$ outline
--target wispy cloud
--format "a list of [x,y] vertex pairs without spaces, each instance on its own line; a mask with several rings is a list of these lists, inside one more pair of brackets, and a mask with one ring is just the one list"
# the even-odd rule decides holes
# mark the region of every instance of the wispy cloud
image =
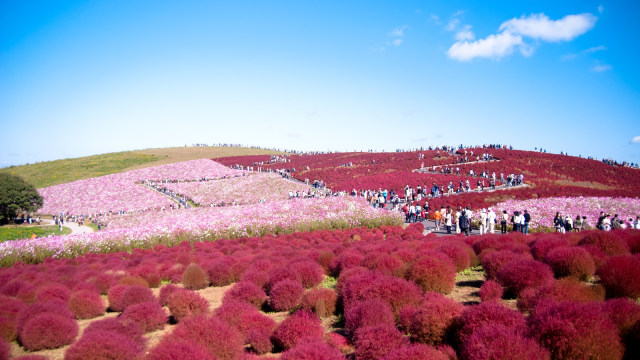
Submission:
[[603,13],[604,11],[604,7],[603,5],[599,5],[597,8],[597,9],[599,13]]
[[640,136],[635,136],[631,141],[631,143],[638,144],[640,144]]
[[445,27],[445,30],[448,31],[455,31],[458,27],[460,24],[460,20],[456,18],[454,18],[450,20]]
[[436,25],[440,25],[441,23],[439,16],[435,14],[431,13],[429,16],[429,20],[436,24]]
[[[530,38],[536,40],[549,42],[568,41],[587,32],[595,25],[598,18],[591,14],[568,15],[558,20],[551,20],[545,14],[540,13],[513,19],[503,22],[498,29],[500,33],[490,35],[483,39],[472,41],[475,37],[471,31],[471,27],[464,27],[456,33],[456,41],[447,52],[450,58],[460,61],[467,61],[477,58],[499,59],[512,54],[517,48],[523,56],[531,56],[535,50],[534,46],[525,42],[522,38]],[[568,54],[565,60],[575,59],[576,54]],[[587,50],[593,52],[602,50],[599,46]]]
[[591,54],[596,52],[603,51],[607,50],[607,47],[603,45],[600,45],[583,50],[578,53],[572,53],[566,54],[561,56],[561,60],[566,61],[574,60],[575,59],[582,55],[587,54]]
[[586,49],[581,52],[583,53],[593,53],[595,52],[607,50],[607,47],[603,45],[599,45],[601,46],[597,46]]
[[397,27],[392,30],[389,35],[392,38],[391,41],[387,43],[397,47],[401,45],[404,41],[405,31],[408,27],[407,25],[402,25],[404,26]]
[[612,66],[607,64],[601,64],[598,62],[596,62],[596,65],[591,68],[591,71],[598,73],[604,72],[607,71],[612,70]]

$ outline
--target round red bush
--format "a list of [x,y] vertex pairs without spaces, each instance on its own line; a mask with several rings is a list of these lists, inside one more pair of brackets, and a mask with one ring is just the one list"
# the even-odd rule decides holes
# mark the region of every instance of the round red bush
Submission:
[[534,288],[544,286],[554,281],[553,272],[549,266],[541,262],[534,260],[518,260],[503,266],[496,276],[497,280],[504,286],[505,292],[517,296],[523,290],[527,288]]
[[306,342],[313,339],[322,340],[324,333],[324,329],[319,318],[313,313],[306,311],[297,311],[278,325],[272,336],[272,341],[276,347],[283,350],[287,350],[294,347],[301,342]]
[[458,272],[466,269],[471,266],[471,259],[469,253],[469,248],[465,245],[457,243],[452,243],[450,244],[446,244],[438,248],[438,250],[448,256],[451,260],[455,266]]
[[0,296],[0,338],[10,342],[15,340],[17,337],[17,333],[16,324],[18,315],[28,306],[22,301],[12,297]]
[[191,340],[183,339],[165,338],[155,347],[150,350],[145,359],[150,360],[189,360],[193,359],[206,360],[216,360],[218,359],[210,354],[205,347]]
[[245,281],[240,281],[234,285],[225,295],[223,301],[232,300],[244,302],[250,304],[259,310],[263,306],[267,299],[267,296],[263,290],[255,284],[251,282]]
[[113,311],[120,312],[123,310],[122,305],[122,299],[125,292],[129,287],[128,285],[115,285],[109,288],[107,296],[109,305],[109,309]]
[[213,286],[225,286],[233,283],[234,279],[233,275],[231,271],[231,266],[229,263],[222,261],[214,261],[207,266],[207,271],[209,276],[209,280]]
[[435,348],[431,346],[423,344],[414,344],[407,347],[403,347],[392,351],[382,360],[449,360],[449,357],[444,354]]
[[432,345],[436,345],[444,343],[451,338],[455,330],[456,321],[463,311],[463,305],[456,302],[438,293],[427,293],[424,299],[413,316],[409,328],[412,340],[422,343]]
[[271,337],[273,333],[273,330],[262,328],[257,328],[253,329],[250,329],[245,336],[246,343],[258,354],[264,354],[272,351],[273,347],[273,343],[271,341]]
[[173,284],[168,284],[164,286],[160,289],[160,290],[158,298],[160,305],[165,306],[167,305],[168,301],[168,297],[174,292],[183,288],[181,288]]
[[41,355],[22,355],[24,356],[13,357],[12,360],[49,360],[49,358],[45,356]]
[[52,284],[44,286],[37,291],[36,300],[39,302],[46,302],[52,300],[60,300],[66,302],[68,301],[71,293],[69,289],[65,286],[61,284]]
[[640,297],[640,257],[630,255],[613,256],[607,260],[597,273],[600,277],[600,283],[606,288],[606,294],[608,298],[619,297],[629,297],[634,299]]
[[535,289],[528,289],[520,293],[517,304],[517,308],[524,312],[529,312],[535,309],[539,304],[551,302],[569,301],[586,302],[593,302],[603,300],[603,296],[592,287],[576,280],[572,278],[568,278],[555,281],[546,286]]
[[129,339],[144,348],[146,341],[143,335],[143,331],[137,324],[130,322],[121,322],[119,318],[106,318],[91,322],[87,328],[83,331],[83,337],[88,334],[94,332],[111,332],[125,335]]
[[603,305],[603,309],[618,329],[622,340],[627,344],[627,348],[631,344],[634,325],[640,322],[640,305],[636,302],[627,298],[617,298],[608,300]]
[[36,316],[43,313],[51,313],[63,316],[69,319],[74,319],[74,315],[68,308],[65,303],[60,300],[54,300],[44,303],[35,303],[23,309],[19,314],[16,320],[16,330],[19,336],[27,322]]
[[205,299],[197,293],[193,291],[182,289],[174,292],[167,298],[167,305],[175,321],[180,321],[185,317],[204,314],[208,312],[209,308],[209,304],[206,299]]
[[561,235],[551,234],[544,234],[535,240],[531,246],[531,252],[535,260],[543,261],[547,254],[552,250],[558,247],[566,247],[570,245],[566,237],[562,237]]
[[269,303],[272,308],[277,311],[289,311],[295,308],[298,304],[304,292],[304,289],[299,281],[291,280],[283,280],[273,285],[273,286],[269,294]]
[[448,257],[442,253],[434,252],[433,253],[422,257],[410,266],[407,275],[407,279],[412,280],[425,291],[432,291],[446,294],[450,293],[455,285],[456,268]]
[[461,345],[460,354],[462,360],[484,360],[503,359],[542,360],[550,358],[549,352],[539,346],[535,340],[526,337],[510,328],[501,325],[491,324],[479,328],[470,335]]
[[397,257],[393,255],[387,253],[377,252],[369,253],[362,262],[362,265],[374,271],[378,272],[382,274],[391,276],[397,274],[400,270],[404,263]]
[[0,340],[0,359],[4,360],[8,360],[9,359],[11,354],[11,350],[9,344],[5,341],[1,339]]
[[422,290],[413,282],[398,278],[389,276],[379,276],[372,281],[369,285],[364,288],[361,295],[355,298],[359,300],[374,299],[380,299],[388,304],[396,315],[400,309],[407,305],[414,305],[419,303],[422,298]]
[[591,245],[596,247],[609,256],[622,255],[626,255],[630,254],[627,243],[614,232],[598,231],[589,231],[578,244],[581,246],[586,246]]
[[153,294],[152,290],[146,287],[138,285],[134,285],[128,287],[124,292],[121,299],[119,306],[120,309],[125,310],[129,306],[145,302],[156,302],[157,300]]
[[109,290],[111,286],[115,285],[117,283],[117,279],[112,276],[113,275],[105,274],[100,274],[96,276],[96,277],[92,279],[92,283],[98,288],[102,295],[107,295]]
[[550,266],[557,277],[573,277],[582,281],[586,281],[594,275],[595,271],[595,264],[591,255],[588,251],[581,247],[558,247],[548,252],[543,261]]
[[492,300],[499,300],[502,298],[504,291],[503,287],[497,282],[493,280],[486,280],[482,285],[479,291],[479,295],[482,301],[484,302]]
[[120,321],[124,323],[131,322],[135,323],[145,333],[163,329],[168,320],[168,317],[163,307],[158,302],[145,302],[133,305],[126,308],[120,317]]
[[363,327],[357,330],[355,334],[355,360],[370,360],[383,358],[395,350],[405,347],[409,345],[409,339],[401,334],[395,326],[386,324],[373,326]]
[[88,290],[81,290],[72,293],[69,299],[68,304],[69,309],[71,310],[77,319],[90,319],[104,314],[106,310],[106,307],[99,293]]
[[524,255],[505,250],[491,252],[482,258],[482,265],[487,279],[494,280],[498,272],[502,267],[511,262],[518,260],[523,260],[527,258]]
[[553,359],[621,359],[624,351],[619,337],[618,330],[603,310],[601,304],[566,302],[537,307],[528,320],[531,334],[536,337],[539,343],[550,351]]
[[268,273],[261,271],[253,269],[249,269],[243,273],[242,277],[241,277],[240,281],[245,282],[250,282],[255,284],[259,287],[264,288],[268,282],[269,278]]
[[302,283],[305,288],[309,288],[314,286],[322,282],[324,275],[321,266],[316,262],[308,260],[304,261],[299,261],[293,262],[290,266],[291,270],[297,273]]
[[191,262],[184,271],[182,275],[182,283],[184,288],[192,290],[197,290],[205,288],[209,286],[210,282],[208,273],[197,264]]
[[234,328],[217,318],[199,315],[186,318],[178,325],[170,336],[172,338],[190,340],[204,347],[214,357],[221,360],[232,360],[237,358],[243,351],[243,339],[241,334]]
[[19,335],[19,338],[24,348],[30,351],[35,351],[45,349],[54,349],[72,343],[78,334],[78,325],[75,319],[71,319],[62,315],[51,313],[42,313],[33,317],[27,321]]
[[143,348],[140,344],[133,341],[124,334],[106,331],[92,331],[83,335],[80,339],[69,348],[65,354],[65,360],[97,360],[102,359],[125,360],[140,358]]
[[125,275],[119,279],[118,284],[122,285],[135,286],[133,285],[138,286],[149,287],[149,283],[142,277],[141,276],[129,275]]
[[348,334],[353,334],[358,329],[362,327],[372,326],[382,324],[394,325],[395,319],[392,309],[387,303],[379,299],[370,299],[356,302],[351,306],[345,310],[344,314],[345,320],[345,329]]
[[281,357],[282,360],[346,360],[346,357],[338,351],[325,343],[319,342],[311,342],[298,345],[289,350],[284,352]]
[[312,311],[320,317],[326,317],[331,315],[336,311],[337,294],[333,289],[320,288],[308,290],[304,293],[300,302],[300,306],[302,309]]
[[508,328],[511,328],[520,333],[524,333],[526,326],[525,318],[520,312],[508,308],[497,302],[484,302],[479,304],[465,307],[460,317],[458,332],[458,339],[461,343],[476,330],[481,327],[486,325],[493,324],[502,325]]
[[269,279],[266,285],[267,292],[269,292],[275,285],[281,281],[286,280],[290,280],[295,281],[301,284],[300,275],[291,269],[287,267],[279,267],[272,269],[269,273]]

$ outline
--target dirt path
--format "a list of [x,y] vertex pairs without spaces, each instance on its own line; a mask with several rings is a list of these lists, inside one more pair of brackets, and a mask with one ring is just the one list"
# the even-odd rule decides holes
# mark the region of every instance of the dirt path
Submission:
[[[85,225],[81,226],[74,222],[66,222],[62,225],[71,229],[71,234],[90,233],[95,231],[90,227]],[[41,221],[43,225],[55,225],[55,224],[52,219],[42,219]]]

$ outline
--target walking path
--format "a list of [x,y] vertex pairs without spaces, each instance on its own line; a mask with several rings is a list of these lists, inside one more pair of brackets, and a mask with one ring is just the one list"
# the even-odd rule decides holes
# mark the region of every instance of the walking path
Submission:
[[[471,164],[483,163],[494,162],[500,162],[500,160],[496,159],[492,160],[482,160],[474,161],[459,163],[440,165],[436,165],[418,169],[412,171],[415,172],[426,172],[439,173],[434,170],[434,169],[449,167],[449,168],[454,167],[458,167]],[[462,175],[464,174],[459,174]]]
[[168,197],[178,204],[183,206],[187,208],[191,208],[192,207],[187,200],[185,204],[182,204],[181,200],[179,197],[168,194],[153,187],[145,184],[140,184],[150,189]]
[[[62,227],[67,227],[71,229],[71,234],[88,233],[94,232],[94,231],[91,227],[84,225],[81,226],[74,222],[65,222]],[[52,219],[41,219],[42,224],[45,225],[55,225],[55,224]]]

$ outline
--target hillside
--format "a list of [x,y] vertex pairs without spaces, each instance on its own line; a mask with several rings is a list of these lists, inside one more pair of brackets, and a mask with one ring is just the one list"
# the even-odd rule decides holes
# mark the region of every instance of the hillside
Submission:
[[41,188],[73,181],[153,166],[162,165],[198,159],[253,155],[278,154],[274,151],[253,148],[235,147],[175,147],[173,148],[160,148],[111,153],[69,159],[65,159],[11,167],[0,169],[0,172],[6,172],[20,176],[37,188]]

